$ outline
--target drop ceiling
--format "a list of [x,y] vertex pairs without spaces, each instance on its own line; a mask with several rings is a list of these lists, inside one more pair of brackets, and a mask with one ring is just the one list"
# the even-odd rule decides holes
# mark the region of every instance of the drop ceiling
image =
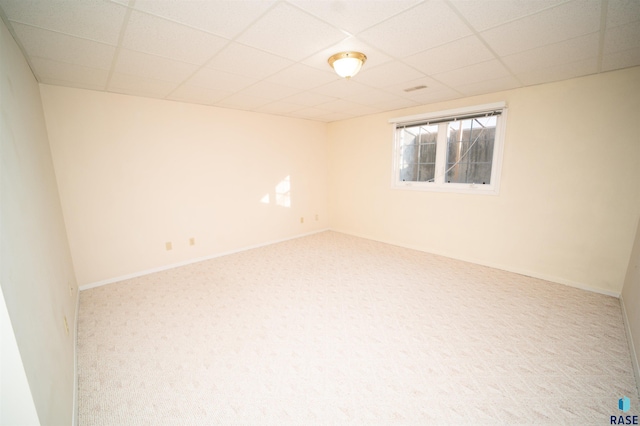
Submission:
[[[42,83],[224,107],[328,122],[374,113],[571,78],[640,65],[640,0],[351,0],[224,1],[210,0],[0,0],[0,13],[24,53],[38,81]],[[361,72],[349,81],[340,79],[327,64],[329,56],[343,50],[358,50],[369,57]],[[427,88],[405,91],[422,85]]]

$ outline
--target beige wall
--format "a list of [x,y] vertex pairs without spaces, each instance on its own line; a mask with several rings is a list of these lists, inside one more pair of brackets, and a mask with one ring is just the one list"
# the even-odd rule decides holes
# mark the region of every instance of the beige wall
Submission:
[[640,370],[638,357],[640,354],[640,220],[637,227],[633,249],[628,266],[624,287],[622,291],[622,299],[626,315],[627,324],[630,334],[631,339],[630,346],[632,349],[632,357],[635,357],[634,362],[635,376],[640,390]]
[[[640,67],[620,71],[359,118],[329,124],[329,206],[331,227],[336,230],[484,264],[564,283],[616,294],[621,291],[640,207],[640,141],[638,137],[638,121],[640,114]],[[392,126],[387,122],[389,118],[506,100],[508,111],[501,189],[499,196],[426,192],[391,189]]]
[[[6,388],[9,376],[20,376],[16,370],[8,374],[2,373],[3,404],[8,393],[14,398],[20,393],[24,408],[18,408],[19,400],[12,408],[19,410],[18,416],[32,416],[31,406],[35,405],[40,423],[47,425],[69,425],[72,421],[74,386],[74,343],[73,328],[77,295],[75,279],[69,251],[39,92],[39,87],[24,58],[4,24],[0,22],[0,107],[2,115],[0,127],[1,156],[0,185],[1,200],[0,207],[0,282],[4,301],[9,317],[23,368],[27,378],[32,401],[17,387]],[[6,419],[3,412],[0,424],[15,424],[16,417]],[[64,324],[65,316],[70,329],[67,334]],[[3,335],[3,344],[11,339]]]
[[[90,284],[322,229],[330,225],[333,229],[613,294],[620,293],[632,244],[630,232],[640,208],[640,146],[633,123],[639,112],[640,67],[615,72],[354,119],[328,124],[180,103],[41,85],[44,107],[77,276],[80,284]],[[500,196],[391,190],[392,128],[388,118],[505,100],[509,108]],[[276,206],[274,188],[288,175],[291,180],[291,207]],[[173,242],[173,250],[165,251],[166,241]],[[196,237],[196,246],[187,245],[190,237]],[[328,193],[330,223],[325,212]],[[269,193],[270,204],[259,202]]]
[[[328,227],[326,208],[326,125],[318,122],[137,97],[42,85],[41,92],[72,254],[79,284],[90,284],[319,230]],[[276,196],[276,187],[289,176],[291,188],[289,206]],[[167,251],[164,244],[172,241],[173,250]],[[193,237],[197,243],[191,247],[188,240]]]

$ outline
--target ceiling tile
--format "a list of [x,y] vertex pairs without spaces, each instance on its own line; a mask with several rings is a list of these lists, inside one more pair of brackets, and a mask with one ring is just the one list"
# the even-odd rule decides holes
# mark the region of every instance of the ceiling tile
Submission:
[[328,110],[333,112],[337,112],[353,114],[357,115],[368,114],[378,113],[382,109],[374,107],[360,104],[342,99],[338,99],[321,105],[320,108]]
[[[314,0],[0,0],[0,6],[9,18],[8,23],[40,82],[168,99],[326,121],[447,100],[515,87],[548,82],[622,68],[640,65],[640,2],[634,0]],[[360,74],[348,81],[337,77],[326,61],[332,54],[350,50],[363,52],[368,58]],[[428,87],[406,93],[405,89],[422,85]],[[599,28],[604,16],[609,28]]]
[[399,109],[407,108],[420,105],[415,100],[399,98],[399,97],[392,100],[385,101],[379,102],[372,104],[372,106],[379,108],[384,111],[389,111]]
[[378,107],[381,104],[402,100],[402,98],[395,94],[384,90],[371,87],[369,90],[360,92],[354,95],[349,97],[349,100],[358,103],[365,105],[370,105],[374,107]]
[[133,11],[129,20],[122,45],[126,48],[195,64],[202,65],[229,42],[222,38],[169,21],[139,12]]
[[599,33],[593,33],[588,35],[557,43],[503,57],[503,62],[509,67],[512,72],[516,74],[549,67],[554,65],[573,62],[598,56],[599,37]]
[[493,59],[494,55],[487,48],[476,36],[470,36],[446,44],[411,56],[404,59],[405,62],[413,66],[426,74],[431,75],[460,68]]
[[363,69],[357,76],[358,82],[376,87],[382,87],[382,88],[424,77],[425,75],[411,67],[400,62],[394,61],[372,68]]
[[347,113],[343,113],[333,112],[332,113],[324,114],[314,117],[316,118],[313,119],[325,122],[330,122],[349,119],[350,118],[354,118],[355,116]]
[[31,57],[30,62],[34,69],[33,70],[39,81],[45,83],[54,80],[63,81],[71,83],[76,82],[82,85],[100,86],[104,88],[107,82],[108,75],[108,71],[100,69],[86,67],[78,65],[55,61],[48,59],[35,57]]
[[168,95],[168,99],[180,101],[211,105],[233,94],[234,92],[230,90],[226,90],[206,89],[201,87],[186,85],[182,85]]
[[201,87],[209,89],[237,91],[257,82],[258,80],[234,74],[228,73],[205,67],[201,69],[189,79],[186,83],[190,85]]
[[242,34],[236,41],[294,60],[300,60],[347,37],[344,33],[329,25],[286,3],[279,3]]
[[468,35],[472,32],[445,2],[427,2],[419,5],[359,34],[359,38],[375,46],[383,52],[396,57],[405,57],[460,38]]
[[275,74],[267,79],[268,81],[304,90],[308,90],[327,83],[338,80],[339,78],[336,74],[331,71],[321,71],[311,67],[301,64],[296,64]]
[[300,92],[297,89],[266,81],[261,81],[248,87],[237,93],[266,99],[272,102]]
[[306,0],[290,0],[290,2],[314,15],[351,34],[355,34],[401,12],[406,9],[420,2],[422,0],[366,1],[328,1]]
[[608,0],[607,21],[607,26],[608,28],[636,21],[640,21],[640,1],[634,0]]
[[216,103],[216,106],[245,110],[253,110],[269,103],[270,102],[268,99],[251,96],[239,93],[236,93]]
[[481,31],[538,12],[566,1],[567,0],[493,0],[489,1],[467,0],[450,0],[453,5],[477,31]]
[[609,71],[629,67],[636,66],[640,66],[640,48],[630,49],[632,50],[623,51],[605,55],[603,55],[602,66],[602,71]]
[[330,96],[340,99],[344,99],[361,94],[370,90],[370,87],[356,82],[357,76],[355,77],[349,80],[341,79],[324,85],[312,90],[312,92],[318,93],[323,95]]
[[322,94],[311,92],[302,92],[288,97],[282,100],[284,101],[311,107],[319,105],[323,103],[329,102],[337,99],[337,98],[329,96]]
[[110,92],[114,92],[133,95],[158,98],[164,98],[176,87],[175,83],[168,82],[154,79],[119,73],[113,73],[110,80],[107,90]]
[[463,96],[461,93],[449,88],[443,88],[431,90],[418,91],[407,93],[407,98],[417,102],[421,104],[426,104],[454,99],[462,98]]
[[[462,94],[451,89],[439,82],[430,78],[426,78],[408,82],[405,84],[389,87],[385,89],[402,98],[410,100],[422,104],[444,100],[453,99],[462,97]],[[416,87],[422,85],[426,85],[426,88],[407,92],[406,88]]]
[[263,106],[256,109],[256,111],[273,114],[287,114],[305,107],[300,105],[282,101],[278,101]]
[[231,43],[215,56],[206,66],[226,72],[258,79],[264,78],[277,72],[295,63],[290,60],[250,47],[237,43]]
[[17,23],[13,23],[14,30],[22,45],[29,55],[99,69],[109,70],[116,50],[114,46],[67,35],[30,26]]
[[516,78],[510,75],[509,75],[482,81],[474,83],[457,86],[456,90],[461,92],[466,96],[471,96],[486,93],[490,93],[513,89],[522,86]]
[[314,119],[318,117],[323,115],[332,114],[332,111],[328,111],[323,109],[311,107],[307,107],[293,112],[289,114],[294,117]]
[[250,1],[246,0],[240,1],[222,1],[200,0],[179,1],[171,0],[136,0],[134,8],[168,19],[230,39],[234,37],[247,27],[270,7],[275,1]]
[[509,74],[508,70],[497,60],[491,60],[489,61],[472,65],[467,67],[440,74],[434,75],[434,78],[449,86],[454,88],[458,86],[487,80],[491,80],[496,78],[505,76]]
[[600,2],[591,0],[576,0],[492,29],[480,34],[498,55],[508,55],[546,45],[560,42],[594,32],[599,30],[600,22]]
[[609,54],[617,52],[640,48],[640,21],[636,21],[605,30],[605,35],[604,50],[604,54]]
[[580,76],[592,74],[597,72],[597,58],[591,58],[585,60],[569,63],[557,65],[542,69],[518,74],[515,76],[525,85],[531,85],[563,80]]
[[[401,83],[402,84],[396,84],[385,88],[385,90],[391,93],[404,98],[406,97],[410,97],[419,92],[432,91],[441,90],[446,89],[446,86],[430,77],[424,77],[419,79]],[[407,92],[406,90],[412,88],[418,87],[420,86],[428,86],[424,89],[420,89],[415,91],[411,91]]]
[[183,81],[198,69],[197,65],[176,61],[159,56],[123,49],[119,53],[115,68],[115,72],[143,77],[147,77],[159,80],[178,83]]
[[9,20],[75,36],[105,43],[116,46],[127,8],[120,5],[99,0],[70,1],[56,0],[1,0],[0,5]]

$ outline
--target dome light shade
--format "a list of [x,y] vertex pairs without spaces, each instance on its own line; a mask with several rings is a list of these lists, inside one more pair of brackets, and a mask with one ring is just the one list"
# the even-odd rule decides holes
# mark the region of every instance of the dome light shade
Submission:
[[367,58],[363,53],[357,52],[341,52],[331,56],[328,60],[329,64],[333,67],[336,73],[341,77],[349,79],[358,73]]

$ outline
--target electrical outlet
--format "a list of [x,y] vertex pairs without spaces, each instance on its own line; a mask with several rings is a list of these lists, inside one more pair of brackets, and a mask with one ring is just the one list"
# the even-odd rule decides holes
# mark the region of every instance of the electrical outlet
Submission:
[[172,242],[166,242],[165,245],[167,251],[173,250],[172,249]]
[[301,217],[300,219],[300,223],[303,224],[304,222],[304,217]]
[[317,213],[315,216],[315,220],[318,221],[319,220],[319,216]]
[[69,329],[68,322],[66,316],[63,316],[64,325],[66,334],[69,335]]
[[74,293],[74,288],[72,284],[70,282],[68,286],[69,288],[70,296],[73,297]]
[[192,236],[189,240],[189,244],[192,246],[195,245],[195,238],[193,237]]

